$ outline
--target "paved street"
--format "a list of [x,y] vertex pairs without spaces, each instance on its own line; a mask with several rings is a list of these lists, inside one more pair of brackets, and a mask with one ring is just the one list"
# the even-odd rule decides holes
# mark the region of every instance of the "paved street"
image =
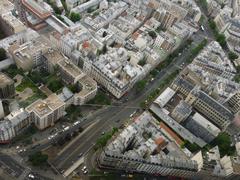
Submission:
[[[166,78],[170,74],[179,68],[180,65],[185,62],[191,52],[188,48],[165,69],[160,72],[153,82],[150,82],[142,93],[137,95],[133,91],[129,92],[125,99],[128,98],[128,102],[123,103],[118,107],[109,107],[105,109],[102,113],[92,117],[87,121],[97,121],[91,128],[86,131],[84,131],[82,135],[78,137],[74,144],[65,149],[65,151],[60,154],[53,162],[53,163],[58,169],[65,170],[72,166],[73,163],[77,161],[80,153],[86,154],[103,132],[109,131],[113,127],[120,127],[139,106],[139,103],[145,100],[148,95],[155,89],[159,87],[159,82]],[[199,43],[204,38],[198,38],[197,42],[192,43],[194,44]]]
[[[12,177],[19,180],[27,180],[31,178],[29,178],[29,174],[30,174],[34,175],[34,179],[39,180],[52,180],[39,174],[35,172],[34,172],[28,167],[22,163],[19,162],[14,159],[10,156],[6,154],[0,153],[0,169],[1,169],[6,173]],[[1,175],[0,178],[1,180]]]
[[120,127],[124,124],[131,114],[139,108],[139,104],[144,101],[149,94],[155,89],[159,88],[159,83],[163,80],[170,74],[174,72],[178,69],[183,68],[187,65],[186,61],[191,53],[191,48],[198,44],[207,36],[211,41],[211,34],[200,30],[192,36],[193,43],[188,45],[173,61],[169,66],[164,69],[160,71],[153,81],[149,82],[144,90],[140,94],[136,94],[134,90],[130,91],[127,95],[118,101],[115,101],[112,106],[105,107],[98,111],[85,118],[80,124],[71,127],[66,131],[60,134],[51,140],[47,140],[30,148],[24,153],[22,155],[26,157],[27,156],[37,151],[43,150],[52,145],[54,141],[57,141],[68,134],[74,133],[80,126],[85,130],[81,133],[71,142],[65,147],[61,151],[57,156],[51,163],[60,171],[65,171],[71,167],[80,157],[78,156],[81,154],[86,155],[91,148],[92,148],[96,141],[101,135],[104,132],[110,131],[114,127]]

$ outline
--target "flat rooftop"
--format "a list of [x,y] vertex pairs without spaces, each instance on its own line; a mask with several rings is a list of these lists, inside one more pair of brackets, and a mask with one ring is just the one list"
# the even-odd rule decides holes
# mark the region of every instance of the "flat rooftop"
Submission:
[[2,19],[3,19],[13,28],[15,33],[21,32],[22,31],[26,29],[27,29],[25,25],[18,19],[9,12],[9,13],[4,14],[2,15]]
[[49,48],[50,48],[48,43],[44,38],[40,36],[40,37],[29,42],[27,42],[21,45],[15,44],[14,43],[11,47],[10,45],[9,51],[12,51],[15,56],[20,60],[22,59],[23,61],[24,62],[27,57],[27,59],[30,58],[35,53],[39,51],[43,51],[45,48],[45,50]]
[[1,0],[0,3],[0,15],[7,13],[8,13],[14,9],[14,6],[10,1],[6,0]]
[[40,3],[38,3],[34,0],[22,0],[23,5],[30,11],[35,14],[38,18],[43,19],[44,19],[48,18],[51,14],[51,12],[50,12],[40,5]]
[[77,76],[85,74],[81,71],[81,69],[79,68],[74,64],[68,60],[62,60],[58,62],[58,65],[67,72],[73,77],[77,77]]
[[80,83],[82,87],[81,91],[76,95],[80,96],[85,96],[93,91],[95,91],[97,88],[97,84],[95,80],[94,80],[90,77],[86,75],[87,76],[85,76],[78,81],[78,83]]
[[32,112],[32,111],[36,113],[40,118],[45,116],[51,113],[65,104],[56,94],[52,94],[45,99],[44,100],[40,99],[36,101],[27,107],[26,109],[28,112]]
[[60,61],[65,59],[65,58],[61,53],[56,50],[51,49],[43,55],[46,59],[54,65],[55,65]]

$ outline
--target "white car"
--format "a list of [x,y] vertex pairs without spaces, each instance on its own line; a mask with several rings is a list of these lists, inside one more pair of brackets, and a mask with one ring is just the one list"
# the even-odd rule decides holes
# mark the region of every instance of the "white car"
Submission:
[[67,131],[69,128],[69,126],[68,126],[63,129],[65,131]]
[[83,172],[87,170],[87,167],[85,165],[82,169]]
[[73,125],[76,125],[80,123],[80,121],[76,121],[76,123],[75,121]]
[[50,140],[55,136],[52,135],[48,137],[48,140]]
[[30,174],[27,176],[31,179],[34,179],[36,177],[32,174]]
[[88,172],[88,170],[86,170],[82,173],[87,174]]

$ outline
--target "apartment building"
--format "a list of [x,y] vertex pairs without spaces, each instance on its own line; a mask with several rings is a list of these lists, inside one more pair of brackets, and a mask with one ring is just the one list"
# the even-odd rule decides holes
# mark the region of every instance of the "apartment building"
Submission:
[[[156,120],[147,112],[145,112],[138,117],[137,117],[135,121],[121,132],[113,141],[109,143],[105,149],[103,150],[98,159],[99,166],[103,168],[122,170],[130,172],[153,174],[157,176],[169,176],[167,175],[189,178],[193,177],[198,171],[198,166],[199,160],[193,160],[187,157],[185,153],[170,139],[173,138],[173,134],[171,134],[162,127],[156,124]],[[132,149],[128,149],[128,146],[131,144]],[[147,135],[151,134],[151,136]]]
[[56,94],[52,94],[45,99],[44,100],[40,99],[34,102],[26,108],[26,110],[30,115],[30,119],[35,125],[38,129],[42,130],[50,126],[53,126],[57,120],[63,116],[64,116],[65,110],[65,104]]
[[78,82],[78,87],[79,85],[80,90],[79,92],[74,94],[73,103],[75,105],[82,105],[95,97],[97,93],[97,82],[95,81],[90,77],[86,75],[85,76],[81,78]]
[[86,2],[88,0],[66,0],[67,9],[70,10],[73,8],[74,8]]
[[221,132],[220,129],[213,124],[205,118],[200,114],[199,113],[195,113],[194,115],[185,122],[185,127],[193,133],[197,135],[198,137],[202,138],[205,142],[209,143],[214,139],[215,139],[220,132]]
[[56,64],[58,65],[61,76],[62,79],[65,84],[76,84],[81,78],[85,76],[85,74],[79,69],[81,68],[79,68],[68,59],[64,59],[60,61]]
[[9,77],[5,74],[4,73],[0,73],[0,98],[3,99],[12,98],[10,97],[14,96],[15,92],[14,81]]
[[74,84],[78,87],[79,91],[80,92],[75,93],[73,97],[73,104],[76,105],[82,105],[91,99],[94,98],[97,92],[97,83],[92,78],[88,76],[78,67],[67,59],[65,59],[58,62],[59,72],[60,70],[61,77],[65,84]]
[[240,111],[240,93],[238,90],[236,93],[229,97],[227,101],[226,102],[226,106],[227,104],[229,108],[232,112],[236,113]]
[[177,18],[173,13],[172,15],[169,11],[162,9],[157,9],[154,13],[153,17],[161,23],[161,27],[165,29],[167,29],[173,25],[177,20]]
[[84,71],[100,84],[103,86],[111,93],[116,97],[119,98],[123,96],[141,77],[143,75],[142,70],[142,69],[137,66],[132,65],[132,64],[127,61],[128,57],[128,54],[126,50],[122,48],[117,49],[113,48],[109,48],[108,52],[104,55],[100,55],[97,59],[93,60],[88,59],[90,60],[85,61],[83,68],[83,72]]
[[189,94],[186,99],[185,101],[189,104],[193,106],[198,111],[208,118],[209,118],[210,121],[221,129],[225,130],[230,123],[231,123],[234,118],[234,116],[232,112],[224,106],[211,97],[207,94],[199,89],[199,87],[195,87]]
[[57,66],[58,62],[63,60],[67,58],[65,57],[61,54],[61,53],[54,49],[49,49],[47,52],[42,55],[43,67],[47,72],[52,73],[53,73],[55,69],[53,69]]
[[35,39],[22,44],[15,43],[8,48],[9,52],[12,57],[12,58],[16,63],[17,67],[23,69],[24,71],[28,71],[32,69],[33,68],[37,68],[37,67],[42,65],[43,61],[42,60],[42,55],[49,51],[51,48],[49,45],[48,41],[46,41],[42,36]]
[[0,24],[1,28],[4,32],[5,34],[9,36],[23,31],[27,29],[25,25],[18,19],[12,14],[13,9],[14,11],[14,6],[10,1],[6,0],[2,0],[0,3]]
[[222,33],[227,29],[230,24],[231,15],[232,13],[232,9],[228,7],[225,6],[220,12],[214,19],[214,21],[216,24],[216,26],[219,32]]
[[194,84],[193,84],[187,80],[180,76],[178,76],[172,83],[170,86],[172,89],[178,92],[186,97],[191,92],[194,87]]
[[[101,1],[102,0],[91,0],[87,1],[85,0],[85,2],[83,3],[79,3],[81,2],[79,1],[74,0],[73,2],[79,2],[78,4],[79,5],[74,7],[70,10],[72,11],[70,12],[81,13],[89,9],[90,8],[98,6]],[[69,10],[70,8],[70,7],[76,5],[76,3],[74,4],[69,4]],[[68,0],[70,1],[72,0]],[[80,1],[82,2],[82,0]]]
[[31,123],[29,116],[29,115],[22,107],[21,109],[11,112],[10,114],[5,117],[3,121],[0,121],[0,144],[3,143],[8,143],[16,136],[21,133],[24,129],[28,127]]
[[176,46],[176,37],[175,37],[168,33],[164,32],[160,32],[156,39],[154,43],[154,47],[159,48],[162,50],[163,50],[169,53],[170,52],[174,51],[173,50]]

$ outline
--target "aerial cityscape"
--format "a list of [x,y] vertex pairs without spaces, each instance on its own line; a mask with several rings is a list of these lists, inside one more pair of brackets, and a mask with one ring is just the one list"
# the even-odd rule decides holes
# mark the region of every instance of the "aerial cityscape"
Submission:
[[0,180],[79,180],[131,179],[142,180],[224,180],[240,180],[240,0],[0,0]]

